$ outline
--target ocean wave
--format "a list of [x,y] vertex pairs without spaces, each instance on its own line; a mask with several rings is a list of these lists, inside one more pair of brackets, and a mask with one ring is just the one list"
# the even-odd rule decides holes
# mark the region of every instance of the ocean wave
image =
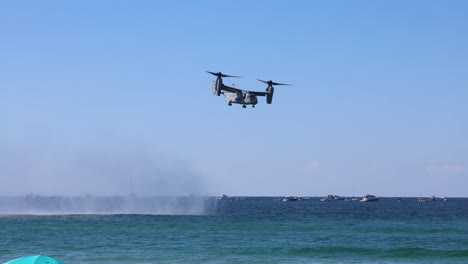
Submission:
[[215,202],[212,198],[191,196],[183,197],[148,197],[126,196],[119,196],[99,197],[93,196],[67,197],[50,197],[33,195],[22,197],[4,197],[0,198],[0,214],[56,215],[79,214],[142,214],[165,215],[203,215],[213,213],[215,209]]

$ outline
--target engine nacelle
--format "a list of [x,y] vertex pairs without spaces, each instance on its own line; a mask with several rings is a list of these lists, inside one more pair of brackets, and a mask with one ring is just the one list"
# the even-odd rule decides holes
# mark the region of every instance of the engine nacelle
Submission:
[[266,91],[267,93],[266,98],[267,104],[271,104],[272,102],[274,92],[274,88],[272,87],[268,87]]
[[221,90],[222,84],[220,87],[219,84],[216,88],[216,95],[219,96],[221,95],[222,89]]
[[211,93],[214,95],[220,96],[222,92],[223,83],[221,78],[219,78],[212,82],[212,86]]

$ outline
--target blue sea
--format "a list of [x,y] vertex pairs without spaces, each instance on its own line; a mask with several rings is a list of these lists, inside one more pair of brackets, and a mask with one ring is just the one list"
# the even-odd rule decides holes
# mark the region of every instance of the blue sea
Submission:
[[44,253],[67,263],[452,263],[468,263],[468,198],[450,198],[445,202],[441,200],[421,203],[415,198],[382,198],[378,201],[369,203],[346,201],[321,202],[319,197],[289,202],[284,202],[274,197],[232,197],[221,200],[211,197],[148,198],[129,197],[80,197],[76,198],[52,197],[30,197],[14,198],[2,197],[0,201],[0,263],[22,256]]

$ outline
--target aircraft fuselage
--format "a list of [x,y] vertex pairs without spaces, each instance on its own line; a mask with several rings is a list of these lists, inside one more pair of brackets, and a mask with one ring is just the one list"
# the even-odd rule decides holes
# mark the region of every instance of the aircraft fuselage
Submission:
[[232,103],[246,105],[252,105],[254,106],[258,103],[257,96],[249,93],[245,93],[239,92],[236,93],[224,91],[223,94],[226,99],[226,103],[227,101],[230,106]]

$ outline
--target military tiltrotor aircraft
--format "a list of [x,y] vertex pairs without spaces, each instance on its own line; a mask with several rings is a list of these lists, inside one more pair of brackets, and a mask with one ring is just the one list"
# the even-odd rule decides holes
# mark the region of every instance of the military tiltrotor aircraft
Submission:
[[258,103],[257,96],[266,96],[266,100],[267,104],[271,104],[273,99],[274,89],[273,85],[291,85],[289,84],[277,83],[270,80],[266,81],[257,79],[259,81],[267,84],[266,92],[244,90],[229,86],[224,85],[223,82],[222,77],[231,77],[240,78],[242,77],[224,74],[220,72],[214,72],[206,71],[209,73],[217,77],[217,79],[213,81],[212,88],[212,94],[219,96],[222,94],[224,95],[229,106],[233,105],[231,103],[242,104],[242,108],[246,108],[246,105],[250,105],[254,108],[257,103]]

